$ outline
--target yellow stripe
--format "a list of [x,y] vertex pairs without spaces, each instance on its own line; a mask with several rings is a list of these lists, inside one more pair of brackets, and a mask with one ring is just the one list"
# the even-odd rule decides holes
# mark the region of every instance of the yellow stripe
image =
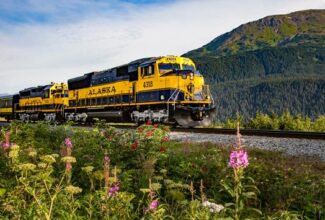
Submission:
[[[154,105],[163,104],[167,104],[166,100],[165,102],[151,102],[133,103],[116,104],[110,105],[101,105],[83,106],[71,107],[65,108],[70,110],[75,109],[92,108],[98,108],[111,107],[128,106],[146,105]],[[211,102],[209,101],[183,101],[179,102],[175,102],[175,104],[211,104]],[[169,104],[173,104],[173,102],[169,102]]]
[[12,113],[12,108],[0,108],[0,113]]

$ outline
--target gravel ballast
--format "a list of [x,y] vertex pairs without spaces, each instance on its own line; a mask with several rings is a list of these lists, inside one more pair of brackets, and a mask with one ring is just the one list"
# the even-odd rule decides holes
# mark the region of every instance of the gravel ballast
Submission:
[[[247,147],[250,147],[268,150],[276,151],[280,151],[290,155],[296,155],[314,157],[319,158],[325,162],[325,140],[296,139],[298,138],[278,138],[272,137],[252,136],[248,136],[242,135],[242,144]],[[193,133],[181,132],[171,132],[170,137],[171,140],[180,141],[198,142],[199,143],[208,142],[223,145],[230,145],[235,144],[236,140],[236,135],[212,134]]]

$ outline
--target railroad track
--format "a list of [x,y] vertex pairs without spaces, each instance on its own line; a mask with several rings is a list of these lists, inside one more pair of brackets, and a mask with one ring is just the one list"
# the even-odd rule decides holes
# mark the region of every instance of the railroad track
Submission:
[[[241,129],[240,132],[242,135],[249,136],[259,136],[272,137],[293,138],[310,139],[314,139],[325,140],[325,133],[323,132],[313,132],[291,131],[270,130],[250,129]],[[211,128],[197,128],[189,129],[179,128],[175,128],[171,131],[186,132],[200,133],[213,134],[236,134],[236,129]]]
[[[274,137],[291,138],[308,139],[312,139],[325,140],[325,132],[314,132],[292,131],[272,130],[250,129],[241,129],[240,133],[243,135],[248,136],[255,136]],[[196,133],[213,134],[225,134],[232,135],[236,134],[236,129],[211,128],[171,128],[171,131],[176,132]],[[121,129],[134,129],[137,127],[134,125],[111,125],[114,127]],[[0,122],[0,127],[9,125],[9,123],[5,122]],[[91,127],[88,125],[81,125],[83,127]]]

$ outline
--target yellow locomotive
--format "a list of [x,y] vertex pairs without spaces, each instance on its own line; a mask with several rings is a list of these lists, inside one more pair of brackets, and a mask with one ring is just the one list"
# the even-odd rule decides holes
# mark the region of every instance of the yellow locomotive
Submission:
[[19,92],[19,101],[14,105],[14,109],[15,117],[21,120],[26,121],[44,120],[47,121],[60,121],[64,120],[64,110],[68,104],[68,88],[66,83],[51,83],[51,84],[43,86],[34,87],[23,90]]
[[211,115],[215,108],[214,103],[209,90],[209,86],[204,84],[204,78],[196,69],[195,64],[189,58],[174,56],[165,56],[163,57],[155,57],[136,60],[124,65],[97,72],[93,72],[68,80],[68,83],[52,83],[48,85],[30,88],[20,91],[17,95],[0,98],[0,117],[14,118],[26,121],[34,120],[59,121],[70,120],[78,122],[88,122],[95,118],[105,119],[109,121],[118,121],[143,123],[149,120],[158,123],[171,123],[180,125],[184,127],[192,127],[200,125],[208,126],[211,122]]
[[9,120],[13,118],[13,96],[11,95],[7,95],[5,96],[1,96],[0,99],[0,117],[5,118],[3,119]]
[[66,119],[77,121],[86,121],[93,118],[102,118],[111,121],[130,121],[138,123],[144,122],[150,120],[154,122],[169,123],[176,123],[182,126],[189,127],[200,125],[209,125],[211,122],[210,114],[214,111],[214,104],[208,86],[204,84],[204,78],[196,69],[195,64],[188,58],[173,56],[159,57],[147,58],[134,61],[127,64],[102,71],[89,73],[79,77],[68,80],[69,94],[69,105],[65,112]]

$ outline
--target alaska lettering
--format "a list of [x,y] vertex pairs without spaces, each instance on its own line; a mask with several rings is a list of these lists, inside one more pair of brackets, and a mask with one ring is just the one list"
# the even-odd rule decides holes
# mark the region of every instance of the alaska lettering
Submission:
[[107,87],[95,89],[90,89],[88,95],[90,96],[95,95],[99,95],[106,94],[115,93],[116,91],[115,87],[113,86],[111,87]]

